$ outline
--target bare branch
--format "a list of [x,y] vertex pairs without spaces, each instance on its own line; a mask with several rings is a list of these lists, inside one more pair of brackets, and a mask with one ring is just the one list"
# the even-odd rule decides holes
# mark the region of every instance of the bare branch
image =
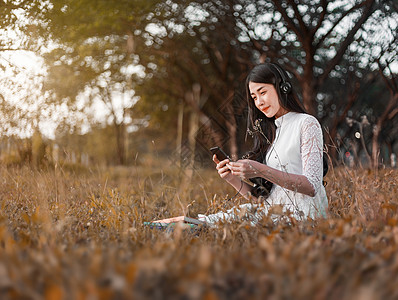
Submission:
[[378,71],[384,82],[389,90],[391,95],[398,93],[398,91],[396,88],[396,87],[395,83],[393,79],[389,80],[385,74],[384,73],[384,69],[388,67],[383,67],[380,61],[380,59],[377,60],[377,61],[379,68],[379,70]]
[[[321,37],[318,42],[319,43],[316,43],[315,47],[317,50],[320,46],[325,40],[335,29],[338,24],[348,15],[352,13],[365,5],[369,0],[364,0],[366,1],[359,3],[348,10],[340,16],[340,17],[333,25],[326,34]],[[372,2],[374,2],[374,0],[370,0]]]
[[391,83],[393,87],[393,91],[394,89],[395,93],[398,93],[398,88],[397,84],[395,80],[395,76],[392,74],[394,74],[391,68],[390,62],[387,66],[387,67],[389,71],[392,76]]
[[308,28],[304,22],[300,13],[298,10],[298,7],[294,0],[288,0],[288,1],[293,8],[293,9],[295,13],[296,18],[299,23],[300,28],[302,33],[304,33],[304,34],[308,32]]
[[[217,60],[221,62],[222,62],[222,58],[223,59],[221,54],[218,50],[213,44],[211,48],[211,46],[208,41],[203,40],[203,39],[199,31],[195,28],[193,28],[193,29],[201,41],[208,55],[209,55],[210,61],[217,73],[221,76],[221,71],[219,66],[216,62]],[[215,53],[218,51],[220,53]]]
[[[285,69],[289,72],[293,74],[293,77],[294,75],[296,79],[300,80],[301,75],[298,72],[296,68],[290,65],[286,64],[285,66],[284,64]],[[292,58],[293,57],[289,57],[290,62]]]
[[287,27],[293,31],[294,31],[299,40],[304,44],[304,39],[303,32],[301,32],[300,28],[298,28],[291,18],[288,16],[286,11],[282,6],[281,2],[278,0],[272,0],[277,9],[282,15],[284,19],[287,23]]
[[[394,118],[398,113],[398,108],[396,108],[388,114],[387,118],[390,120]],[[398,95],[394,96],[397,97],[398,97]]]
[[373,8],[375,1],[376,0],[366,0],[367,4],[368,5],[364,7],[364,10],[362,16],[348,34],[345,39],[341,44],[339,49],[333,59],[329,62],[328,66],[324,69],[324,73],[319,78],[319,84],[321,84],[327,77],[332,70],[339,62],[342,58],[348,47],[351,43],[354,37],[357,32],[362,26],[364,23],[374,11]]
[[322,0],[322,2],[321,4],[323,9],[318,21],[317,25],[311,30],[311,35],[312,39],[314,37],[316,32],[318,31],[322,24],[325,18],[327,11],[327,4],[328,4],[327,0]]

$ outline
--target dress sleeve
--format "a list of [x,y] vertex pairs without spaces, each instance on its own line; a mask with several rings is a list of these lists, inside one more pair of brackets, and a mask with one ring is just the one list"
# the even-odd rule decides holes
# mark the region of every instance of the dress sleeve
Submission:
[[318,121],[313,117],[309,117],[305,119],[301,128],[301,146],[300,144],[302,162],[303,174],[308,180],[313,187],[316,195],[318,191],[322,182],[323,170],[323,140],[321,127]]

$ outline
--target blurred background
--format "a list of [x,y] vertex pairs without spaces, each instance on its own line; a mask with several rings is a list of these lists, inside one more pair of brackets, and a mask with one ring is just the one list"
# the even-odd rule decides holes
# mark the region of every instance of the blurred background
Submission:
[[398,149],[398,43],[398,2],[394,0],[283,0],[279,1],[227,0],[195,1],[177,0],[50,0],[40,1],[2,0],[0,6],[0,159],[3,164],[42,166],[65,164],[88,166],[134,165],[156,158],[167,164],[175,164],[182,167],[212,166],[210,147],[218,145],[235,158],[240,157],[250,148],[251,137],[246,138],[247,116],[244,83],[247,72],[259,62],[277,62],[287,70],[307,110],[318,118],[323,127],[326,150],[332,163],[366,167],[395,166]]

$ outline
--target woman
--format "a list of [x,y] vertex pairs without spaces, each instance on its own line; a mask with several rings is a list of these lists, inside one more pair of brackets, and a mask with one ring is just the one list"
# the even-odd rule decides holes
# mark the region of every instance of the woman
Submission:
[[[211,224],[221,220],[230,220],[242,215],[248,215],[248,211],[256,210],[251,216],[254,222],[267,213],[271,206],[280,205],[297,219],[325,217],[328,204],[325,190],[322,183],[323,175],[323,140],[321,127],[316,118],[306,113],[289,81],[286,73],[280,66],[270,63],[266,63],[255,66],[247,77],[246,83],[249,114],[249,122],[254,130],[247,130],[254,138],[253,150],[248,154],[247,159],[242,159],[235,162],[226,159],[220,162],[215,154],[213,158],[219,175],[230,184],[241,194],[255,204],[244,204],[227,212],[205,216],[200,214],[199,219]],[[273,184],[268,194],[266,189],[267,182]],[[254,187],[248,180],[257,183]]]

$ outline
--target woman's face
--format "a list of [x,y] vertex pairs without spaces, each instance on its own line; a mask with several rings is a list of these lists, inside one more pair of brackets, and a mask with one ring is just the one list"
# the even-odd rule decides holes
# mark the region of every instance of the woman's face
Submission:
[[288,112],[280,105],[278,95],[274,85],[270,84],[262,83],[249,82],[249,86],[250,94],[253,100],[255,105],[267,118],[271,118],[275,116],[277,118]]

